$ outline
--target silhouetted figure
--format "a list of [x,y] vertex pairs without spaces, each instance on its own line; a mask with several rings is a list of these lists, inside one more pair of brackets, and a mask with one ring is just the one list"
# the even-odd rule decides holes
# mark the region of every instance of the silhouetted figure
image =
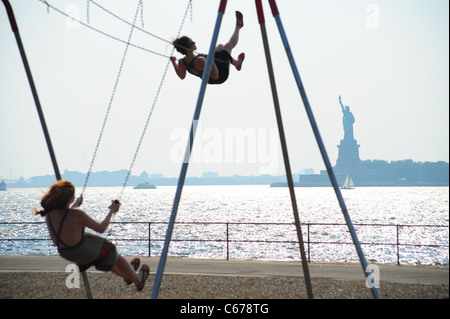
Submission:
[[41,202],[42,210],[35,210],[35,214],[38,214],[46,218],[50,236],[58,250],[59,254],[65,259],[75,263],[84,271],[92,266],[101,271],[107,272],[111,271],[124,279],[127,284],[135,283],[138,291],[143,289],[149,273],[149,269],[148,265],[143,264],[138,275],[136,272],[140,263],[140,259],[135,259],[130,263],[121,255],[118,252],[114,244],[104,238],[92,233],[85,233],[85,228],[89,228],[99,233],[103,233],[109,225],[113,214],[118,213],[121,204],[117,201],[113,201],[109,207],[109,212],[101,223],[92,218],[83,211],[79,209],[83,202],[82,195],[75,201],[75,187],[71,182],[63,180],[64,181],[58,181],[50,187],[49,191],[42,197]]
[[350,111],[350,107],[348,106],[343,107],[345,106],[342,104],[342,98],[340,95],[339,100],[343,114],[344,137],[344,140],[353,140],[354,138],[353,129],[353,125],[355,121],[355,119],[353,115]]
[[[221,84],[228,80],[230,64],[236,67],[237,70],[240,71],[246,54],[242,53],[239,55],[237,60],[231,56],[232,50],[238,45],[240,29],[244,26],[242,12],[236,11],[236,26],[233,34],[230,40],[225,45],[221,44],[216,47],[214,58],[211,69],[210,77],[208,81],[209,84]],[[176,73],[180,79],[185,79],[187,72],[201,78],[202,78],[207,59],[207,55],[203,54],[196,54],[197,47],[195,42],[190,38],[186,36],[183,36],[173,41],[173,44],[177,50],[177,51],[186,56],[177,62],[176,57],[171,57],[171,60]]]

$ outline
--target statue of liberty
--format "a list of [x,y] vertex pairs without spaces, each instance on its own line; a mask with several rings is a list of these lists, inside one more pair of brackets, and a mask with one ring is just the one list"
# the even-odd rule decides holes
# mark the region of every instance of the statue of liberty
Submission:
[[342,103],[342,98],[343,97],[339,96],[339,100],[343,114],[343,118],[344,136],[344,140],[354,140],[353,125],[355,121],[355,119],[353,115],[350,111],[350,107],[348,106],[344,106]]

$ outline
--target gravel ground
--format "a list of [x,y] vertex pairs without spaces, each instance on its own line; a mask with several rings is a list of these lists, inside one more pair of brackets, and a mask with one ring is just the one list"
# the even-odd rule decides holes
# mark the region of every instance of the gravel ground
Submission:
[[[164,299],[306,299],[307,295],[303,278],[274,276],[264,277],[233,276],[189,275],[177,275],[165,274],[161,286],[159,298]],[[85,299],[86,296],[82,279],[80,277],[80,288],[67,289],[66,284],[67,273],[59,272],[2,272],[0,276],[0,299]],[[146,299],[150,298],[155,276],[151,274],[143,291],[137,292],[134,285],[127,286],[122,279],[111,273],[105,273],[89,272],[88,274],[94,298],[99,299]],[[318,278],[313,278],[312,283],[315,299],[372,299],[371,291],[366,287],[364,282],[349,280],[333,280]],[[449,299],[449,285],[439,285],[405,284],[399,283],[381,282],[379,292],[383,299]]]

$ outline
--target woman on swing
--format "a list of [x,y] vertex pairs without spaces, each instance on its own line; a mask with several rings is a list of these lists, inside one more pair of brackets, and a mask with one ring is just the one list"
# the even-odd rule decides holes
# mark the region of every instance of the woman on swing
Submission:
[[147,278],[149,274],[149,269],[148,265],[142,265],[138,275],[136,272],[139,267],[140,261],[137,257],[130,263],[122,256],[117,251],[115,245],[104,238],[96,235],[85,233],[85,227],[89,228],[97,232],[102,233],[106,230],[110,222],[112,215],[119,211],[120,205],[119,201],[113,201],[109,207],[109,211],[103,222],[98,222],[79,209],[83,201],[82,195],[75,201],[75,189],[72,183],[68,181],[58,181],[50,187],[49,191],[42,197],[41,202],[43,210],[35,211],[35,215],[39,214],[47,219],[46,220],[51,238],[57,247],[59,254],[64,258],[77,264],[82,272],[92,266],[99,270],[107,272],[111,271],[124,279],[127,284],[134,283],[139,291],[143,289]]
[[[229,68],[231,63],[239,71],[241,70],[243,62],[245,58],[244,52],[239,55],[237,60],[231,56],[232,51],[238,43],[240,30],[243,26],[243,14],[236,10],[236,25],[234,33],[228,43],[224,45],[221,44],[216,47],[214,58],[208,83],[211,84],[222,84],[228,79],[229,73]],[[171,61],[178,76],[183,80],[186,76],[186,71],[201,78],[206,64],[207,55],[203,54],[194,55],[194,51],[197,50],[196,44],[191,38],[184,36],[173,41],[173,44],[178,52],[186,56],[177,63],[176,61],[176,57],[171,57]]]

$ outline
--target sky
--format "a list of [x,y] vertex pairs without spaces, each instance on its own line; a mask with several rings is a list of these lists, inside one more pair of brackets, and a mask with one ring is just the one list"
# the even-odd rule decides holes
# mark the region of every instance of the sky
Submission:
[[[129,46],[115,91],[113,91],[127,44],[101,34],[53,10],[38,0],[10,0],[36,85],[60,170],[88,172],[109,104],[110,110],[92,169],[96,171],[112,171],[130,168],[140,140],[143,137],[131,174],[163,174],[168,177],[177,177],[181,169],[188,131],[191,125],[201,83],[199,78],[192,76],[180,81],[170,64],[156,104],[155,98],[173,47],[168,42],[176,38],[188,4],[187,0],[143,0],[143,9],[136,14],[139,0],[96,0],[100,5],[131,23],[136,15],[136,25],[165,40],[157,39],[137,29],[133,30],[131,43],[164,56]],[[344,135],[339,95],[355,117],[354,131],[362,160],[380,160],[449,161],[449,1],[441,0],[277,0],[280,16],[330,160],[335,165],[340,141]],[[207,87],[190,164],[187,176],[199,176],[204,172],[217,172],[221,176],[238,175],[285,174],[260,29],[253,0],[229,0],[220,30],[219,43],[226,43],[234,30],[236,9],[243,13],[245,26],[241,29],[239,43],[231,54],[235,57],[243,51],[246,55],[242,71],[231,69],[228,81],[221,85]],[[0,176],[6,179],[53,174],[53,168],[18,48],[4,9],[0,9]],[[267,2],[263,1],[270,44],[292,171],[313,168],[317,173],[325,167],[312,131],[276,25]],[[127,42],[131,27],[85,0],[48,0],[51,5],[86,24]],[[193,0],[180,34],[192,36],[200,52],[208,52],[217,16],[219,0]],[[144,128],[154,104],[145,134]]]

